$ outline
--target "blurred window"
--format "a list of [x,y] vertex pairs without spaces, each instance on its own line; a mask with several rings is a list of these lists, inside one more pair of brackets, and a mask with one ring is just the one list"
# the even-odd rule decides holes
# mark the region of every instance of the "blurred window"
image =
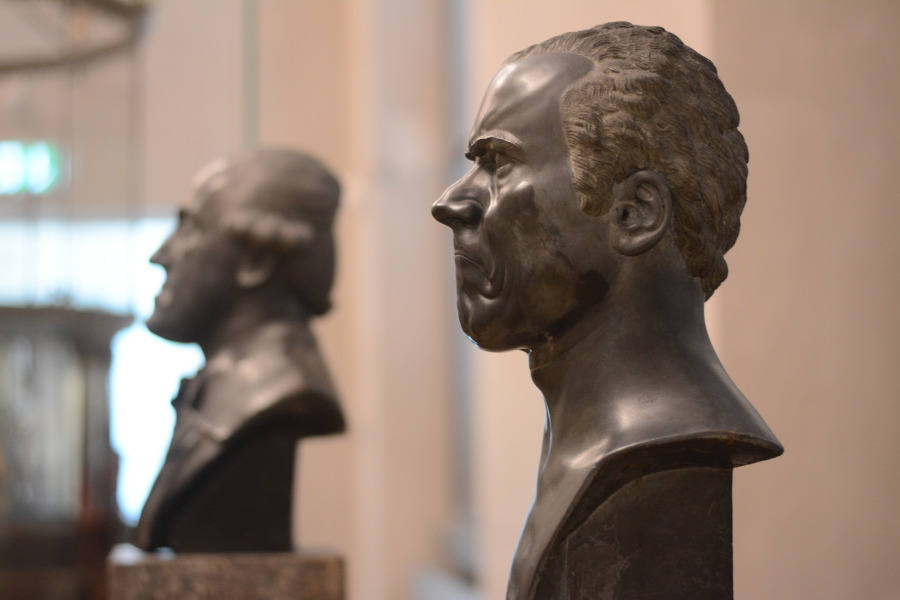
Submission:
[[136,315],[136,323],[117,334],[113,342],[113,358],[110,376],[111,420],[111,441],[120,458],[118,499],[123,518],[127,523],[135,522],[165,454],[174,420],[169,401],[177,390],[181,377],[192,374],[202,362],[202,355],[196,346],[171,343],[150,333],[142,323],[153,310],[153,302],[164,278],[163,269],[149,263],[149,258],[173,228],[175,220],[156,218],[133,221],[112,219],[64,221],[60,220],[0,221],[0,252],[5,266],[0,271],[0,304],[15,306],[61,305]]

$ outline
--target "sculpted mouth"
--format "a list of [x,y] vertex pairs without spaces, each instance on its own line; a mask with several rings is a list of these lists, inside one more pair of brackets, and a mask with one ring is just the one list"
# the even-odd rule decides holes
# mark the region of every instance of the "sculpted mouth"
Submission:
[[170,286],[165,282],[157,295],[155,299],[155,303],[156,307],[167,306],[172,303],[174,295],[172,290]]
[[470,257],[464,253],[456,250],[455,254],[455,258],[456,258],[469,263],[482,270],[486,272],[486,270],[482,264]]
[[460,294],[465,288],[474,287],[478,294],[488,299],[496,297],[499,293],[499,287],[496,272],[480,261],[457,249],[455,255],[457,270],[457,278]]

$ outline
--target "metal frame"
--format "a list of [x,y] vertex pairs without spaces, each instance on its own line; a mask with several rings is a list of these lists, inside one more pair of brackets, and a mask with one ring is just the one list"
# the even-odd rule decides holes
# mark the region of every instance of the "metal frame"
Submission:
[[85,5],[98,12],[104,13],[122,21],[126,26],[124,36],[107,43],[95,47],[71,51],[56,57],[19,59],[14,61],[0,61],[0,76],[14,72],[43,70],[88,63],[132,47],[138,40],[143,32],[148,10],[144,2],[131,3],[120,0],[44,0],[55,2],[61,5]]

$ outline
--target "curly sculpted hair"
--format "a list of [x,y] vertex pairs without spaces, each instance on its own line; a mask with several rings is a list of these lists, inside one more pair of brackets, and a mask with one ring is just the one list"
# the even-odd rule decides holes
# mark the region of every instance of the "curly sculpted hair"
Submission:
[[690,274],[699,279],[707,299],[728,275],[724,254],[736,241],[740,226],[740,215],[745,204],[748,151],[738,127],[739,117],[736,105],[723,86],[712,63],[661,27],[644,27],[618,21],[577,32],[562,34],[510,56],[508,63],[536,54],[573,53],[592,59],[596,68],[567,88],[561,106],[575,188],[583,211],[594,216],[607,212],[613,185],[639,170],[652,169],[666,177],[673,194],[675,241]]

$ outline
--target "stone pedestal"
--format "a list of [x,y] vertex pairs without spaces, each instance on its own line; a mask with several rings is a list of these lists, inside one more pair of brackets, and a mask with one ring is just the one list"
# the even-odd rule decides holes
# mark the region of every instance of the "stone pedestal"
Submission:
[[308,551],[289,553],[225,554],[200,554],[144,553],[128,544],[115,547],[108,560],[110,600],[344,600],[343,560],[338,555],[326,552]]

